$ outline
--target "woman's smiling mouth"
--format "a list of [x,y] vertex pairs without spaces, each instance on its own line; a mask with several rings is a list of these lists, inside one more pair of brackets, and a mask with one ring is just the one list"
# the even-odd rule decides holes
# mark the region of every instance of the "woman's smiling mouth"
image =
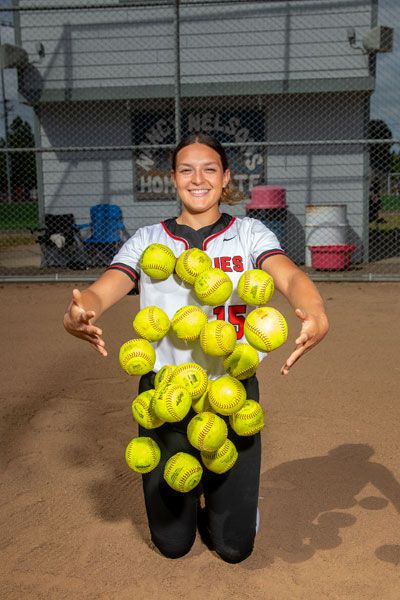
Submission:
[[195,196],[199,196],[199,197],[207,194],[210,190],[211,189],[189,189],[188,192],[193,195]]

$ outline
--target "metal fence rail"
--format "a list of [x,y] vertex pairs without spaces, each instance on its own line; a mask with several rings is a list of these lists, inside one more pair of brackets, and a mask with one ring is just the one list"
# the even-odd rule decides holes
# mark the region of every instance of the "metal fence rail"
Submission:
[[400,4],[385,0],[273,0],[244,2],[235,0],[81,1],[20,0],[0,9],[0,281],[92,280],[104,269],[119,245],[139,227],[176,215],[179,207],[170,178],[170,152],[183,134],[201,130],[216,136],[227,149],[234,185],[243,193],[243,203],[223,209],[239,217],[247,215],[263,220],[277,235],[289,256],[316,280],[400,280],[400,117],[398,106],[400,79]]

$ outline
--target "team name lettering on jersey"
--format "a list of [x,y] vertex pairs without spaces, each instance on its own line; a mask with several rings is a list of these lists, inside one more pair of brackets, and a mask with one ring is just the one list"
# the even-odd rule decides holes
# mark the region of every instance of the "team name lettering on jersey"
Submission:
[[219,268],[225,272],[231,272],[233,271],[238,272],[242,272],[244,269],[243,262],[243,258],[237,254],[236,256],[230,257],[229,256],[217,257],[214,258],[214,267]]

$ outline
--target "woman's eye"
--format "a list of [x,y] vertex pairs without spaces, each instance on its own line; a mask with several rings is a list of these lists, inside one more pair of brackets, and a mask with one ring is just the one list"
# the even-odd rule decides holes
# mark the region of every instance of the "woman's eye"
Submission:
[[213,173],[217,172],[216,171],[216,169],[212,168],[208,168],[207,167],[206,172]]

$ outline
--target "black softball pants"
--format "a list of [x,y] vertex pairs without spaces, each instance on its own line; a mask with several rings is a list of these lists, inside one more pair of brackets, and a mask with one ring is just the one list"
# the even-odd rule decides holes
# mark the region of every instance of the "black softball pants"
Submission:
[[[247,437],[239,436],[230,428],[228,418],[223,416],[228,426],[228,436],[238,449],[238,459],[233,468],[224,474],[214,474],[203,467],[203,476],[199,486],[190,492],[182,493],[175,491],[164,481],[163,474],[165,463],[174,454],[181,451],[190,453],[200,460],[200,454],[187,440],[186,430],[188,422],[196,414],[192,409],[185,419],[177,423],[166,423],[158,428],[149,430],[139,426],[139,435],[150,437],[159,445],[161,452],[161,461],[155,470],[143,476],[143,488],[149,527],[152,541],[162,554],[170,558],[178,558],[188,553],[194,543],[197,527],[204,542],[219,554],[222,559],[230,563],[237,563],[247,558],[253,550],[256,527],[256,517],[258,500],[261,454],[260,434]],[[248,398],[259,401],[259,391],[258,382],[255,376],[242,382],[246,389]],[[149,373],[141,378],[139,385],[139,393],[154,387],[154,373]],[[200,496],[203,492],[205,507],[200,510]]]

